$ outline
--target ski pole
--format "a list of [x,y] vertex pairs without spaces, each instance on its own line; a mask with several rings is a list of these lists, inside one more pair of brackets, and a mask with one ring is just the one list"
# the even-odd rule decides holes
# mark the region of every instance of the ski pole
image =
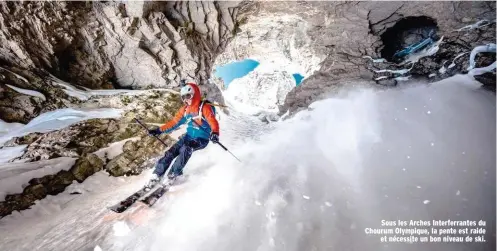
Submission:
[[[240,162],[242,161],[238,158],[230,151],[220,142],[219,141],[216,143],[226,151],[229,153],[236,159]],[[200,129],[207,133],[208,133],[205,129],[200,126],[202,125],[200,125],[194,120],[192,120],[194,123],[198,125]]]
[[[139,124],[148,132],[148,128],[142,123],[138,120],[139,119],[134,118],[138,123]],[[167,147],[168,145],[162,140],[158,137],[158,136],[154,135],[153,136],[160,141],[163,145]]]
[[229,152],[232,156],[240,162],[242,161],[239,159],[230,151],[222,144],[219,142],[217,142],[218,145],[222,147],[225,151]]

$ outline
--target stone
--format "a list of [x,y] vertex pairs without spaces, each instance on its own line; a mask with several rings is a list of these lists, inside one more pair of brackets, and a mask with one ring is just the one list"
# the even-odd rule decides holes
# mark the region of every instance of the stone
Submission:
[[38,178],[34,178],[29,181],[29,184],[32,185],[39,185],[39,184],[43,185],[47,185],[54,177],[54,175],[48,175]]
[[5,201],[6,206],[7,206],[8,214],[9,214],[13,211],[18,211],[30,208],[34,203],[36,199],[34,196],[30,195],[14,194],[16,195],[7,195]]
[[51,195],[55,195],[61,192],[75,180],[77,178],[71,173],[73,172],[62,170],[55,175],[53,179],[49,181],[49,183],[45,186],[47,190],[47,193]]
[[[138,141],[130,142],[132,141],[127,142],[123,148],[123,153],[117,156],[106,164],[105,169],[113,176],[118,176],[135,174],[139,174],[145,168],[142,164],[147,160],[157,155],[165,150],[164,145],[160,142],[154,138],[150,137],[144,137]],[[161,139],[169,146],[173,145],[174,140],[166,136]]]
[[23,194],[28,195],[32,195],[37,199],[41,199],[47,196],[47,189],[41,184],[37,184],[35,185],[30,185],[25,188],[23,192]]
[[96,155],[94,154],[88,154],[85,156],[83,156],[78,159],[70,170],[73,175],[78,182],[83,182],[86,178],[103,169],[104,162]]

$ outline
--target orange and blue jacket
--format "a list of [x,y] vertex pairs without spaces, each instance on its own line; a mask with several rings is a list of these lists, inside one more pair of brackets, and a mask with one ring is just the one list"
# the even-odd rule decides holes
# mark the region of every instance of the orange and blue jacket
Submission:
[[194,89],[194,95],[192,99],[191,105],[185,105],[177,112],[173,119],[164,124],[160,128],[163,133],[169,133],[176,129],[184,123],[188,123],[186,136],[193,138],[200,138],[209,139],[211,133],[217,133],[219,136],[219,125],[214,113],[214,109],[208,102],[203,104],[201,117],[199,112],[201,101],[200,89],[195,83],[186,83]]

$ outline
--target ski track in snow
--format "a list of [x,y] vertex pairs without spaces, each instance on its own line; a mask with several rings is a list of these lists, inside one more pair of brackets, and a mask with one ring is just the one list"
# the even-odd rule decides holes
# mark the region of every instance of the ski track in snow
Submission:
[[[365,227],[378,228],[382,219],[403,219],[444,220],[449,219],[495,221],[495,211],[488,198],[495,197],[495,95],[482,90],[467,76],[457,76],[429,85],[391,89],[379,92],[358,91],[341,98],[322,100],[312,104],[313,111],[304,111],[280,123],[263,124],[255,117],[232,111],[230,116],[221,116],[221,141],[244,162],[240,163],[219,147],[211,144],[204,150],[194,153],[185,169],[188,181],[163,197],[154,207],[139,214],[129,214],[127,219],[109,219],[113,214],[105,208],[134,192],[148,179],[151,169],[139,176],[114,178],[101,171],[81,184],[72,184],[63,194],[42,199],[31,209],[0,219],[0,250],[181,250],[373,250],[420,250],[420,245],[393,244],[385,246],[375,238],[367,238],[363,231]],[[465,246],[423,244],[422,250],[464,250]],[[487,228],[488,243],[472,246],[473,250],[483,251],[496,242],[490,237],[496,230]],[[83,194],[70,195],[74,190]]]
[[56,174],[58,172],[62,170],[69,170],[75,162],[77,158],[63,157],[62,157],[52,159],[25,163],[10,163],[0,164],[0,201],[4,201],[7,194],[15,194],[22,193],[24,187],[28,185],[30,180],[34,178],[39,178],[48,175]]

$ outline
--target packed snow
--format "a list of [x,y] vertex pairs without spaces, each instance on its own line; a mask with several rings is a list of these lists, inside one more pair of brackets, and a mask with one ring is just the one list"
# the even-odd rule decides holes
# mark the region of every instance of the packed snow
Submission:
[[46,100],[46,97],[41,93],[37,91],[25,89],[13,86],[11,85],[7,84],[5,85],[12,89],[22,94],[23,94],[40,98],[41,99],[44,101]]
[[471,52],[469,60],[469,65],[467,69],[469,71],[468,75],[474,76],[483,74],[487,72],[491,72],[495,70],[497,65],[497,61],[487,66],[478,68],[475,68],[476,62],[475,63],[475,58],[478,53],[489,52],[496,53],[496,44],[492,43],[488,43],[490,44],[475,47]]
[[108,96],[120,94],[133,95],[141,95],[146,92],[153,91],[157,91],[176,92],[169,89],[159,89],[137,90],[114,89],[108,90],[92,90],[87,88],[83,88],[86,90],[81,90],[68,83],[56,78],[52,76],[54,80],[53,83],[63,87],[63,91],[68,95],[79,99],[85,101],[89,99],[93,96]]
[[[122,110],[120,109],[105,108],[97,109],[84,109],[66,108],[48,112],[41,114],[22,127],[17,125],[13,126],[9,125],[10,127],[7,132],[0,136],[0,146],[3,146],[5,142],[14,137],[18,137],[26,135],[30,133],[37,132],[44,133],[61,129],[84,120],[99,118],[117,118],[121,116]],[[0,125],[4,127],[5,123]]]
[[10,161],[20,156],[24,153],[27,146],[28,145],[18,145],[20,146],[4,147],[0,148],[0,164],[9,162]]
[[12,131],[20,128],[24,126],[24,124],[18,123],[9,123],[4,121],[0,119],[0,136],[7,134]]
[[[114,178],[101,171],[79,184],[72,184],[63,194],[42,199],[31,209],[0,219],[1,250],[93,250],[96,246],[104,250],[227,250],[419,250],[419,246],[391,243],[386,247],[375,238],[369,238],[362,230],[367,227],[380,227],[381,219],[446,219],[495,220],[494,206],[488,198],[495,195],[495,94],[484,91],[468,76],[458,76],[428,85],[414,85],[382,91],[360,90],[344,93],[338,97],[314,102],[311,110],[300,112],[287,120],[267,125],[250,116],[232,109],[229,116],[221,114],[221,140],[243,163],[237,162],[230,154],[213,144],[193,154],[185,169],[187,183],[167,194],[150,209],[138,204],[128,213],[117,215],[106,209],[138,188],[147,180],[151,169],[139,176]],[[438,245],[435,250],[465,251],[466,246]],[[487,250],[491,242],[475,246],[474,250]],[[464,191],[465,199],[453,193],[458,190]],[[82,194],[71,195],[74,190]]]
[[495,63],[494,61],[491,65],[483,67],[478,68],[474,68],[468,72],[468,75],[474,76],[481,75],[487,72],[492,72],[496,69],[497,65],[497,60]]
[[13,194],[22,193],[24,187],[28,185],[30,180],[34,178],[39,178],[48,175],[56,174],[58,172],[62,170],[69,170],[74,164],[77,158],[62,157],[54,159],[37,161],[38,162],[20,163],[12,163],[0,164],[0,201],[4,201],[7,194]]

